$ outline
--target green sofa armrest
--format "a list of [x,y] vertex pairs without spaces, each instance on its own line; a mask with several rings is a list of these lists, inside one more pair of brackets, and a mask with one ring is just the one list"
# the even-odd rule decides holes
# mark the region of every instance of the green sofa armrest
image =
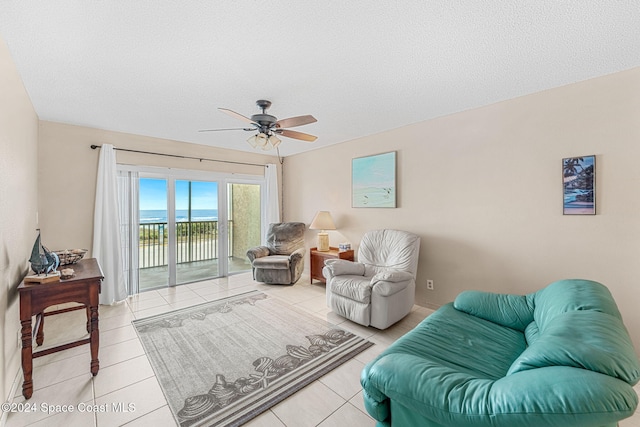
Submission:
[[491,394],[492,409],[501,421],[497,426],[505,426],[516,425],[526,427],[532,427],[540,425],[532,415],[538,414],[538,420],[545,420],[541,424],[554,427],[577,426],[589,427],[615,425],[619,420],[633,415],[638,403],[638,397],[632,386],[622,380],[603,374],[578,368],[562,366],[553,366],[521,372],[507,376],[495,382]]
[[623,323],[619,318],[603,312],[578,310],[564,313],[556,316],[539,338],[524,351],[514,362],[510,368],[507,375],[526,370],[552,366],[565,366],[579,368],[596,372],[620,379],[631,385],[638,383],[640,376],[640,365],[634,348]]
[[630,385],[613,377],[581,369],[568,367],[550,367],[520,372],[497,380],[483,379],[466,372],[455,370],[417,356],[396,353],[386,355],[368,365],[362,373],[361,382],[365,392],[365,406],[369,409],[378,405],[377,412],[371,414],[382,423],[389,415],[389,398],[438,425],[486,427],[538,427],[542,425],[553,427],[577,426],[592,427],[615,425],[618,420],[632,415],[637,405],[638,397]]
[[[473,414],[487,413],[486,407],[473,407],[486,404],[487,398],[465,399],[457,398],[452,395],[461,392],[468,393],[478,396],[486,396],[492,385],[493,380],[476,380],[470,374],[452,369],[437,362],[411,355],[394,353],[386,355],[366,366],[361,375],[361,384],[364,390],[367,410],[373,406],[377,406],[377,413],[371,415],[381,422],[386,421],[382,417],[389,414],[389,399],[396,400],[406,407],[435,422],[446,425],[454,425],[452,417],[459,422]],[[464,385],[464,391],[457,388]],[[472,407],[464,409],[471,404]],[[470,388],[475,389],[472,393]]]
[[454,307],[458,310],[494,323],[521,331],[524,331],[534,318],[533,300],[527,296],[493,293],[478,291],[465,291],[458,295],[454,302]]

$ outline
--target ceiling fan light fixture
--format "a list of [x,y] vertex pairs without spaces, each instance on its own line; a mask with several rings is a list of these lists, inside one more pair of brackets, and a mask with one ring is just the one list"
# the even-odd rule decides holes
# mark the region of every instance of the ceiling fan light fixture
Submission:
[[268,137],[265,133],[261,132],[260,133],[256,135],[256,139],[257,145],[264,149],[268,142]]
[[252,127],[229,129],[207,129],[199,131],[204,132],[228,130],[241,130],[258,132],[247,139],[247,143],[251,145],[254,149],[259,147],[263,150],[270,150],[279,146],[281,142],[280,136],[310,142],[316,141],[317,137],[312,135],[284,128],[306,125],[317,121],[313,116],[309,115],[290,117],[285,119],[279,120],[274,116],[266,113],[266,110],[271,106],[271,102],[267,100],[259,100],[255,103],[263,111],[259,114],[254,114],[250,118],[225,108],[219,108],[219,110],[235,118],[251,124]]
[[269,136],[268,140],[271,145],[275,148],[281,143],[281,140],[274,134],[273,134]]
[[247,142],[254,148],[256,148],[257,144],[257,135],[253,135],[247,139]]

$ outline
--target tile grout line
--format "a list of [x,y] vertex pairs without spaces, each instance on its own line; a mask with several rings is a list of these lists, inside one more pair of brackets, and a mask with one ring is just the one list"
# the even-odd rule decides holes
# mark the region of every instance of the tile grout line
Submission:
[[[163,406],[162,406],[151,411],[138,417],[128,421],[121,425],[121,427],[128,425],[138,420],[155,412],[160,410],[166,406],[168,409],[168,404]],[[175,423],[175,418],[173,418],[173,412],[172,414],[172,419]],[[176,427],[179,427],[179,425],[176,421]],[[169,411],[171,411],[170,408]]]
[[124,389],[125,388],[138,384],[151,378],[156,378],[155,374],[138,380],[132,383],[128,383],[128,384],[110,391],[109,392],[99,396],[95,396],[95,399],[99,398],[103,398],[108,395]]
[[272,409],[273,408],[269,408],[268,411],[272,413],[280,423],[286,427],[288,427],[284,421],[279,417],[278,416]]
[[[92,397],[93,403],[95,406],[96,402],[95,381],[95,377],[93,375],[91,379],[92,387]],[[94,423],[94,427],[98,427],[97,412],[98,411],[94,411],[93,414]]]
[[[317,424],[316,423],[316,427],[323,423],[325,421],[332,416],[339,410],[347,404],[348,404],[348,401],[345,401],[345,402],[333,411],[326,417],[323,419]],[[287,427],[289,427],[288,425]],[[291,427],[293,427],[292,425]]]

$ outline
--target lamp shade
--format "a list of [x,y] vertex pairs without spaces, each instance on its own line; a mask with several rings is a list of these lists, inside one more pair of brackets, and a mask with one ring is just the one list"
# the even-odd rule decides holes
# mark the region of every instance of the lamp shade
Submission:
[[335,230],[336,228],[330,213],[329,211],[318,211],[313,220],[309,228],[312,230]]

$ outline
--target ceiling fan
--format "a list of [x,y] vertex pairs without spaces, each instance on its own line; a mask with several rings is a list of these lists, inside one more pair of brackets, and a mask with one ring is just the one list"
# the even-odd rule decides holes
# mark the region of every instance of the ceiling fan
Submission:
[[311,115],[297,116],[279,120],[274,116],[266,113],[266,110],[271,106],[271,102],[267,100],[257,100],[256,105],[263,111],[259,114],[254,114],[250,118],[228,109],[224,108],[217,108],[221,111],[233,117],[241,120],[252,125],[249,127],[241,128],[219,129],[206,129],[198,131],[200,132],[236,130],[252,131],[257,132],[246,141],[255,148],[259,147],[265,150],[269,150],[278,146],[281,141],[278,137],[278,135],[294,139],[310,142],[316,141],[317,137],[312,135],[292,130],[286,128],[296,127],[316,122],[317,120]]

